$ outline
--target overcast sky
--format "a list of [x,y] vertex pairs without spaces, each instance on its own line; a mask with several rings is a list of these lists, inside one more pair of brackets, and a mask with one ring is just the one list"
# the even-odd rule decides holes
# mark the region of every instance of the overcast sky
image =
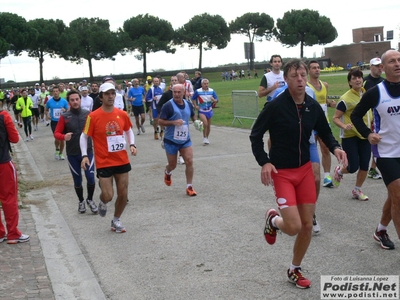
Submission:
[[[152,0],[147,2],[129,1],[106,2],[89,0],[84,1],[80,0],[57,1],[43,0],[1,0],[0,11],[14,13],[24,17],[27,21],[38,18],[51,19],[62,19],[67,26],[73,20],[80,17],[109,19],[111,30],[116,30],[123,26],[124,21],[134,16],[148,13],[170,22],[174,29],[181,27],[197,14],[208,13],[212,15],[221,15],[228,23],[247,12],[259,12],[268,14],[275,20],[283,17],[284,13],[293,9],[310,9],[318,11],[320,15],[328,17],[338,32],[338,38],[333,42],[324,46],[304,47],[304,55],[308,57],[320,57],[325,47],[352,43],[352,29],[364,27],[384,26],[384,33],[389,30],[394,30],[394,40],[391,47],[397,47],[399,41],[400,11],[400,0],[389,0],[371,5],[367,2],[353,1],[349,2],[316,0],[300,1],[289,0],[285,1],[278,1],[271,5],[271,1],[252,0],[242,1],[212,1],[208,0],[196,1],[181,1],[180,5],[169,1]],[[157,69],[171,70],[193,68],[198,67],[199,51],[177,48],[176,54],[168,54],[161,52],[148,55],[147,66],[147,72]],[[23,55],[19,57],[9,56],[0,61],[0,78],[17,81],[39,80],[39,61]],[[229,63],[245,63],[243,42],[248,42],[248,38],[240,35],[232,35],[227,48],[220,50],[203,51],[202,67],[211,67]],[[143,71],[142,61],[135,59],[133,55],[117,56],[115,61],[93,61],[93,75],[121,74],[139,72]],[[89,71],[86,61],[81,66],[59,59],[52,59],[46,56],[44,64],[44,79],[50,80],[56,76],[60,78],[83,77],[89,77]],[[300,55],[300,47],[286,48],[277,42],[265,41],[255,44],[256,61],[268,60],[271,55],[277,53],[285,57],[295,57]]]

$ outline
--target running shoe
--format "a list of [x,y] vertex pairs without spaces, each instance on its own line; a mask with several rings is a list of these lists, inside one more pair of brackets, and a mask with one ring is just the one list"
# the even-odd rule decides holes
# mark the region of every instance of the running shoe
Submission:
[[145,134],[145,129],[144,125],[141,125],[140,128],[143,134],[144,132]]
[[208,138],[204,137],[203,140],[203,144],[205,145],[209,145],[209,141]]
[[179,156],[178,159],[178,164],[185,164],[185,162],[182,156]]
[[328,176],[324,178],[323,185],[323,187],[329,187],[329,188],[334,186],[332,182],[332,179],[330,175],[328,175]]
[[154,139],[157,140],[159,139],[158,132],[155,132],[154,135]]
[[100,199],[98,207],[98,212],[101,217],[105,217],[107,212],[107,204],[103,202]]
[[22,128],[23,126],[23,124],[22,123],[18,123],[19,128]]
[[343,175],[341,175],[337,172],[340,170],[340,166],[337,166],[334,171],[334,173],[333,182],[334,186],[339,187],[340,185],[340,183],[343,177]]
[[78,212],[82,214],[86,212],[85,202],[83,201],[81,202],[79,202],[78,211]]
[[46,127],[50,125],[50,124],[47,120],[46,123]]
[[30,240],[30,236],[29,235],[21,234],[21,236],[17,239],[11,240],[7,240],[7,244],[14,244],[28,242]]
[[172,184],[172,174],[170,174],[168,175],[165,171],[164,174],[164,181],[167,186],[171,186]]
[[126,230],[124,226],[123,226],[121,221],[119,220],[116,221],[112,220],[111,223],[111,230],[117,233],[122,233],[126,232]]
[[162,138],[161,144],[161,148],[164,149],[165,149],[164,141]]
[[26,142],[29,142],[30,140],[28,136],[26,139]]
[[0,238],[0,243],[1,243],[7,239],[7,236],[3,236],[5,237]]
[[187,187],[186,192],[187,195],[192,196],[196,196],[197,194],[195,190],[194,190],[192,186],[188,186],[190,187]]
[[164,132],[162,129],[160,132],[160,138],[163,139],[164,133]]
[[313,226],[312,230],[314,234],[318,234],[319,233],[321,229],[319,223],[316,218],[316,216],[314,213],[313,220]]
[[311,281],[304,277],[301,271],[301,270],[300,266],[299,268],[296,268],[292,271],[291,272],[289,268],[287,272],[288,280],[288,281],[296,285],[296,287],[303,289],[306,289],[311,287]]
[[65,160],[65,158],[63,154],[60,154],[59,157],[60,160]]
[[150,121],[150,125],[153,125],[154,122],[152,118]]
[[352,192],[352,198],[355,199],[362,201],[367,201],[369,199],[367,195],[366,195],[359,189],[354,189]]
[[141,131],[140,133],[140,129],[138,129],[137,134],[138,135],[140,135]]
[[30,140],[34,140],[34,138],[31,134],[29,137]]
[[376,230],[373,236],[375,240],[379,243],[382,249],[391,250],[395,248],[395,246],[393,242],[390,239],[388,235],[386,230],[382,230],[378,232],[376,228]]
[[56,150],[55,155],[54,156],[56,160],[59,160],[60,158],[60,154],[59,150]]
[[377,170],[373,168],[370,168],[369,172],[368,170],[368,178],[371,178],[376,180],[381,179],[382,179],[382,177],[379,172],[375,171]]
[[95,214],[99,213],[98,212],[98,208],[94,201],[89,199],[86,199],[86,202],[90,208],[91,212]]
[[275,243],[276,239],[277,232],[278,228],[274,227],[272,224],[272,218],[279,215],[275,209],[269,209],[266,213],[266,224],[264,230],[264,235],[266,240],[268,244],[272,245]]

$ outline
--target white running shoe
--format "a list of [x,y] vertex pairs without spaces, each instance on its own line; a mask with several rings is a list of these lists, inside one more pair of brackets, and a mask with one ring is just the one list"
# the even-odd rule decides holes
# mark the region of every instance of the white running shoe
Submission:
[[120,220],[114,221],[112,219],[111,224],[111,230],[117,233],[122,233],[126,232],[126,230],[121,221]]

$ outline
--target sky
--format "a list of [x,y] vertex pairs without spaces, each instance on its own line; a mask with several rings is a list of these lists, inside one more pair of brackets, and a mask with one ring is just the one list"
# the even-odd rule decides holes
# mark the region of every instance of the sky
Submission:
[[[398,17],[400,12],[400,0],[386,0],[380,5],[376,2],[372,5],[367,5],[367,2],[353,1],[347,2],[314,0],[302,1],[288,0],[274,4],[268,1],[255,0],[239,1],[213,1],[209,0],[195,1],[183,1],[179,5],[169,1],[154,0],[147,2],[115,2],[116,5],[102,1],[84,0],[69,0],[65,2],[51,0],[1,0],[0,11],[14,13],[24,17],[27,21],[38,18],[51,19],[62,19],[67,26],[73,20],[81,17],[92,18],[108,19],[112,31],[122,28],[124,21],[140,14],[149,14],[160,18],[169,21],[174,29],[181,27],[197,14],[205,13],[222,16],[228,24],[237,18],[248,12],[254,12],[265,13],[271,16],[276,22],[278,18],[282,18],[285,12],[292,10],[310,9],[318,11],[320,15],[328,17],[338,33],[338,38],[330,44],[313,46],[304,48],[304,57],[319,57],[323,54],[324,47],[335,46],[352,43],[352,30],[357,28],[383,26],[385,35],[387,30],[394,30],[394,39],[392,47],[397,49],[400,33],[400,21]],[[177,48],[176,54],[169,54],[162,52],[152,53],[147,56],[147,72],[159,69],[170,70],[176,70],[197,68],[199,60],[199,49]],[[18,57],[12,55],[0,60],[0,78],[17,81],[34,81],[39,80],[39,61],[24,54]],[[249,41],[247,36],[231,35],[231,40],[226,49],[203,51],[202,67],[211,67],[231,63],[245,63],[244,48],[244,43]],[[106,60],[100,61],[93,61],[93,74],[97,76],[143,72],[143,62],[136,59],[134,53],[123,56],[117,54],[115,61]],[[44,80],[50,80],[57,78],[89,77],[89,69],[86,61],[80,65],[61,59],[53,59],[46,56],[43,66]],[[269,60],[270,56],[274,54],[279,54],[283,57],[300,57],[300,45],[288,49],[275,41],[269,41],[255,42],[255,61]]]

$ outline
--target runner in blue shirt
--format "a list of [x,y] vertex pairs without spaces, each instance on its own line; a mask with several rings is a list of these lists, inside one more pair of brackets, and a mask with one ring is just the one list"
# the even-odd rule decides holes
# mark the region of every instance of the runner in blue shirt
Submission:
[[[50,122],[53,135],[60,117],[62,113],[69,109],[68,103],[65,99],[60,97],[60,91],[58,85],[53,88],[53,97],[48,100],[46,104],[46,113],[51,120]],[[54,141],[56,151],[55,154],[55,160],[65,160],[63,153],[65,142],[55,139],[55,143]]]

